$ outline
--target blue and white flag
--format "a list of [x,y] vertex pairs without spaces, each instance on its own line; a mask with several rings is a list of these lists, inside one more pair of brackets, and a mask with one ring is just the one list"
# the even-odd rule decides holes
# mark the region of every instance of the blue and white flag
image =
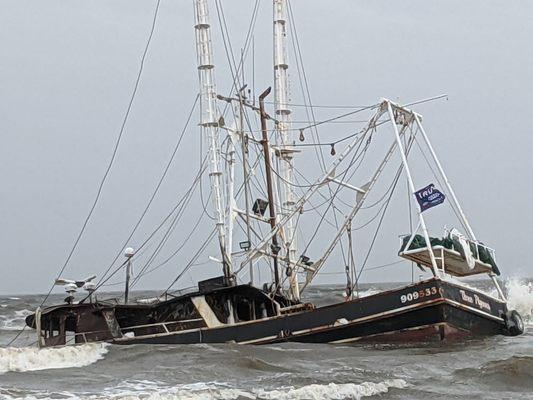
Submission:
[[434,184],[431,184],[419,190],[414,193],[417,200],[420,206],[421,213],[422,212],[430,208],[438,205],[444,202],[445,198],[445,195],[437,189],[435,188]]

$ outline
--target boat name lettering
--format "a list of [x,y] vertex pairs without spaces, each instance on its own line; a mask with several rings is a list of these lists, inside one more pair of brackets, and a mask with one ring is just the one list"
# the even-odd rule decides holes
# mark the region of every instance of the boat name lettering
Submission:
[[434,285],[433,287],[429,288],[422,289],[418,291],[410,292],[406,294],[400,296],[400,299],[401,303],[405,303],[410,302],[426,297],[437,294],[437,289]]
[[464,290],[460,290],[461,297],[463,301],[473,304],[474,304],[474,300],[473,297],[469,296]]
[[491,310],[490,304],[487,302],[481,299],[480,299],[478,295],[474,295],[475,301],[476,304],[482,309],[484,309],[490,312]]
[[485,310],[490,312],[491,311],[491,307],[489,303],[483,300],[476,294],[473,295],[473,297],[467,294],[464,290],[460,290],[461,297],[463,301],[468,302],[468,303],[477,305],[480,309],[485,309]]

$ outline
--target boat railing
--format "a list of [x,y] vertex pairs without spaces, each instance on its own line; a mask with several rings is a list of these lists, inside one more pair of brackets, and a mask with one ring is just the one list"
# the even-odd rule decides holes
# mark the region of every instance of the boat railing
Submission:
[[[69,336],[65,343],[68,344],[73,341],[75,344],[84,343],[89,343],[97,341],[102,341],[100,340],[88,340],[88,336],[92,336],[101,335],[106,337],[110,335],[108,330],[98,330],[100,331],[95,331],[79,332],[75,333],[72,335],[67,335]],[[79,341],[78,338],[82,338],[82,341]]]
[[[156,334],[167,334],[181,330],[199,328],[205,325],[202,318],[197,318],[195,319],[181,320],[131,326],[121,328],[123,336],[127,337],[129,333],[133,333],[134,337]],[[109,334],[109,330],[101,330],[97,331],[78,332],[71,335],[66,340],[65,344],[75,344],[96,342],[102,340],[94,340],[94,336],[102,336],[108,338]]]
[[303,304],[298,304],[286,307],[280,308],[280,312],[282,315],[285,314],[289,314],[297,312],[311,310],[315,308],[313,304],[309,303],[301,303]]
[[125,327],[121,327],[121,331],[126,335],[129,333],[133,333],[134,336],[141,336],[154,334],[169,333],[182,330],[189,329],[199,328],[205,325],[203,318],[197,318],[193,319],[171,321],[148,324],[138,325]]
[[163,322],[150,324],[137,325],[133,326],[123,327],[122,330],[128,330],[132,329],[149,327],[156,326],[165,326],[169,324],[184,323],[200,321],[204,321],[203,320],[202,318],[195,318],[197,319],[180,320]]
[[[466,241],[467,245],[463,250],[457,249],[455,245],[451,247],[442,243],[437,244],[433,243],[431,247],[438,268],[443,272],[457,276],[466,276],[484,273],[490,273],[495,271],[495,250],[478,241],[471,240],[465,237],[461,237]],[[429,248],[427,245],[419,247],[411,248],[415,234],[400,235],[400,256],[415,262],[420,265],[429,268],[431,267],[431,259],[429,253]],[[450,231],[445,229],[444,238],[450,238]],[[467,260],[470,256],[473,264],[469,265]],[[471,253],[468,255],[463,253],[467,251]]]
[[[483,262],[480,257],[481,251],[480,253],[480,248],[486,251],[495,262],[496,258],[496,253],[494,249],[484,244],[478,240],[473,240],[463,235],[461,235],[469,244],[474,246],[476,252],[472,252],[475,259],[479,261],[479,262]],[[448,237],[452,235],[452,230],[446,227],[444,229],[444,237]],[[457,235],[457,233],[454,234]]]

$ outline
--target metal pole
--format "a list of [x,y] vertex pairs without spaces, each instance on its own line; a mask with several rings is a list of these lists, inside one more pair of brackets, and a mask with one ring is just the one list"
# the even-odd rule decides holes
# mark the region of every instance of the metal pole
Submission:
[[127,304],[129,299],[129,288],[131,276],[131,258],[129,258],[128,261],[126,268],[126,279],[125,286],[124,303]]
[[35,317],[35,325],[37,337],[37,343],[39,348],[43,348],[45,344],[42,336],[41,323],[41,317],[42,311],[41,307],[36,308]]
[[[244,187],[245,203],[246,219],[245,217],[247,239],[251,247],[250,211],[249,177],[248,166],[248,135],[244,131],[244,117],[242,89],[238,91],[239,105],[239,116],[241,140],[241,145],[243,161]],[[253,263],[250,258],[249,268],[250,282],[252,286],[254,283],[254,278]]]
[[[473,241],[477,241],[475,234],[459,202],[457,197],[439,160],[433,148],[417,114],[413,113],[417,125],[427,146],[429,149],[432,157],[435,162],[448,190],[457,209],[464,225],[467,230],[470,237]],[[505,301],[507,300],[494,273],[488,273],[495,286],[501,299]]]
[[227,219],[227,242],[226,246],[228,255],[228,259],[231,266],[232,261],[233,241],[233,233],[235,213],[234,185],[235,179],[235,147],[233,135],[229,135],[227,148],[228,164],[229,170],[227,186],[227,200],[229,203]]
[[222,196],[222,174],[220,166],[220,154],[219,133],[216,106],[216,91],[214,79],[214,67],[210,28],[207,0],[194,0],[196,45],[199,78],[201,114],[200,124],[204,136],[208,143],[210,159],[210,178],[212,189],[213,206],[215,214],[215,221],[222,258],[223,270],[225,276],[228,280],[232,279],[232,272],[231,263],[227,251],[225,235],[225,209]]
[[[276,229],[276,213],[274,199],[272,180],[272,172],[270,147],[269,145],[266,118],[266,114],[264,108],[264,98],[270,94],[271,90],[270,87],[259,96],[260,114],[261,119],[262,141],[265,165],[267,186],[267,190],[269,206],[270,224],[272,230]],[[278,292],[280,288],[280,284],[278,259],[279,246],[276,233],[272,237],[272,248],[274,268],[274,273],[276,292]]]
[[[388,113],[391,120],[394,131],[396,138],[397,145],[399,149],[402,160],[405,170],[411,192],[413,196],[416,191],[410,170],[401,140],[395,118],[390,101],[386,101]],[[419,220],[430,256],[432,267],[433,272],[434,276],[438,276],[438,269],[432,247],[430,241],[430,239],[425,221],[420,208],[418,210]]]

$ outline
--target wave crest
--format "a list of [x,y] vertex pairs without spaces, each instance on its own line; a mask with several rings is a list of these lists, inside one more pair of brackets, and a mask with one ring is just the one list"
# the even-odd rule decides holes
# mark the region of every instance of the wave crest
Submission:
[[172,400],[176,399],[185,400],[226,400],[247,399],[276,400],[313,400],[317,399],[324,400],[359,399],[366,397],[387,393],[391,388],[405,389],[408,385],[403,379],[392,379],[376,383],[372,382],[337,384],[333,383],[327,384],[313,384],[304,386],[300,388],[287,387],[274,390],[256,389],[251,391],[242,389],[230,388],[226,385],[213,383],[209,384],[200,383],[169,388],[153,387],[138,384],[134,390],[107,393],[105,398],[116,400]]
[[526,282],[518,278],[511,278],[506,283],[506,287],[509,309],[514,309],[518,311],[526,323],[533,324],[533,282]]
[[107,351],[108,344],[97,343],[99,344],[87,344],[75,346],[67,346],[59,348],[49,348],[41,349],[30,347],[14,348],[16,347],[0,348],[0,374],[12,371],[20,372],[50,369],[81,367],[89,365],[103,358]]
[[360,384],[346,383],[348,384],[339,384],[331,383],[326,385],[314,384],[305,386],[297,389],[293,388],[286,390],[276,390],[257,394],[260,399],[292,400],[309,399],[330,399],[334,400],[349,399],[357,399],[387,393],[391,387],[401,389],[407,387],[407,383],[401,379],[392,379],[377,383],[371,382],[364,382]]

